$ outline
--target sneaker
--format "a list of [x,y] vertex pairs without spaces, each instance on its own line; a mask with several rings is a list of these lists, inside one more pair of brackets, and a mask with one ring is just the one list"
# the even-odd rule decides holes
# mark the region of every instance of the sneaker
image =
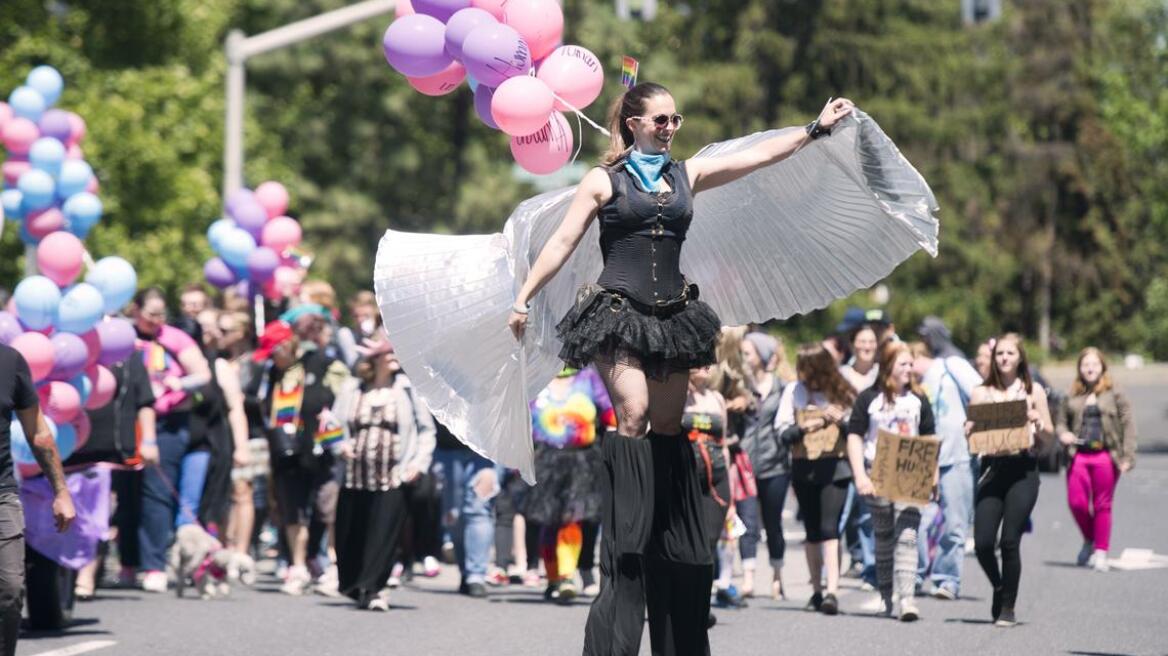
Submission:
[[841,574],[841,578],[859,579],[863,571],[863,563],[859,561],[853,561],[847,570]]
[[900,599],[899,621],[904,622],[914,622],[920,618],[920,613],[912,598]]
[[715,606],[720,608],[737,609],[742,609],[747,607],[747,603],[737,592],[737,590],[732,586],[726,589],[719,589],[715,596]]
[[866,592],[872,592],[876,590],[876,587],[868,581],[862,581],[859,587],[860,590]]
[[485,584],[481,582],[464,583],[460,584],[459,593],[474,598],[486,598],[488,595],[488,590]]
[[833,616],[838,614],[839,610],[839,605],[838,600],[835,594],[829,593],[824,595],[819,609],[823,614]]
[[390,576],[387,581],[387,586],[392,589],[395,589],[400,587],[402,583],[402,576],[404,572],[404,567],[402,563],[397,562],[392,567]]
[[338,570],[336,565],[329,565],[317,580],[314,589],[317,594],[332,598],[337,598],[342,596],[339,590],[339,577]]
[[815,591],[805,606],[805,610],[816,612],[820,611],[822,607],[824,599],[822,593]]
[[486,583],[493,586],[501,586],[509,584],[510,578],[503,569],[496,567],[492,567],[488,572],[486,576]]
[[1017,624],[1013,608],[1003,608],[994,622],[994,627],[1009,628],[1016,626]]
[[453,542],[444,542],[441,548],[441,554],[442,560],[448,564],[457,564],[456,551]]
[[292,596],[300,596],[304,594],[311,584],[312,580],[307,568],[302,566],[294,566],[289,569],[287,578],[279,590],[283,593]]
[[953,584],[945,582],[934,586],[932,593],[932,597],[939,600],[948,600],[950,601],[958,599],[958,592]]
[[578,591],[573,581],[568,578],[559,582],[558,587],[558,593],[557,603],[567,605],[571,603],[578,595]]
[[525,587],[538,588],[541,582],[541,578],[538,570],[531,569],[533,570],[528,570],[524,573],[522,581]]
[[1110,568],[1108,560],[1108,555],[1107,551],[1097,549],[1094,552],[1092,566],[1095,572],[1108,572]]
[[425,577],[432,578],[437,577],[441,571],[440,564],[437,559],[432,556],[426,556],[423,561],[423,573]]
[[1094,547],[1092,542],[1084,542],[1080,550],[1076,559],[1076,565],[1080,567],[1090,567],[1092,564],[1092,557],[1094,553]]
[[596,597],[599,593],[599,586],[595,579],[591,569],[580,570],[581,584],[581,595],[587,597]]
[[152,570],[145,573],[142,579],[141,587],[143,591],[155,593],[163,593],[167,591],[168,587],[168,578],[164,571]]
[[381,612],[386,612],[390,609],[389,605],[388,592],[384,590],[378,594],[371,597],[365,602],[362,608],[366,610]]
[[882,595],[876,595],[862,606],[862,611],[881,617],[891,617],[893,613],[893,602],[891,597],[886,597]]

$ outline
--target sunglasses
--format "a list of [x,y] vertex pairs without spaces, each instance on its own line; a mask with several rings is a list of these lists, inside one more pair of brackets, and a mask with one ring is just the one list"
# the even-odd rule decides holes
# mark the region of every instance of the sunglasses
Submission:
[[663,128],[670,124],[676,129],[681,127],[684,119],[683,115],[679,113],[675,113],[671,115],[659,114],[652,117],[637,116],[629,117],[638,120],[651,120],[657,129]]

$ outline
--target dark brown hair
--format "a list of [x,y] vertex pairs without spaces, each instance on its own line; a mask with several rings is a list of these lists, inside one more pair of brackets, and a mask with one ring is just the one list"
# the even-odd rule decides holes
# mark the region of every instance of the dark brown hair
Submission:
[[1016,333],[1006,333],[997,338],[994,342],[991,352],[990,372],[984,383],[985,386],[1001,390],[1007,389],[1002,380],[1002,375],[997,364],[996,352],[1005,340],[1013,341],[1019,353],[1019,361],[1017,367],[1017,376],[1022,379],[1026,393],[1031,394],[1033,386],[1033,382],[1030,374],[1028,360],[1021,336]]
[[610,166],[619,160],[634,143],[634,138],[626,120],[643,114],[647,101],[654,96],[671,93],[664,86],[651,82],[643,82],[636,85],[617,98],[610,107],[609,115],[610,147],[601,160],[605,166]]
[[[879,369],[875,386],[883,392],[886,402],[892,403],[900,390],[893,377],[893,371],[896,361],[901,354],[907,354],[912,358],[912,353],[907,343],[896,341],[889,341],[879,352]],[[923,394],[915,376],[911,376],[908,388],[916,394]]]
[[855,390],[841,375],[833,357],[821,343],[806,343],[799,346],[796,353],[796,368],[799,380],[812,392],[822,392],[830,403],[850,407],[856,398]]

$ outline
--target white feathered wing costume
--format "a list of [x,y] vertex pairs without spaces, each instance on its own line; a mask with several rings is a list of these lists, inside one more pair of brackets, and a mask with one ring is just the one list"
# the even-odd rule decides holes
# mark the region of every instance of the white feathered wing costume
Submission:
[[[374,275],[375,291],[387,331],[416,391],[437,418],[473,450],[505,466],[518,469],[525,480],[534,483],[532,435],[528,402],[562,369],[555,326],[572,304],[579,285],[597,280],[602,268],[596,221],[564,267],[533,301],[524,345],[517,344],[506,325],[511,305],[539,252],[565,216],[575,187],[538,195],[520,204],[498,234],[458,236],[387,231],[379,243]],[[696,196],[694,217],[681,258],[681,269],[726,325],[740,325],[809,312],[879,281],[918,249],[937,255],[938,228],[936,200],[926,182],[871,118],[857,109],[837,125],[831,136],[810,143],[788,159]],[[769,131],[707,146],[694,157],[714,157],[738,151],[781,132]]]

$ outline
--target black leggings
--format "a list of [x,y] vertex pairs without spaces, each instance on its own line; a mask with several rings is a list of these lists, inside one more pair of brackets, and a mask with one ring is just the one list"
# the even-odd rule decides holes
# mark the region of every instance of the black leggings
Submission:
[[776,476],[757,479],[757,485],[760,510],[765,531],[769,558],[772,564],[780,563],[784,560],[786,544],[782,528],[782,515],[791,477],[789,473],[785,473]]
[[822,483],[796,479],[793,482],[794,491],[799,504],[806,533],[806,542],[818,543],[839,538],[839,524],[846,498],[850,480],[846,479],[839,481]]
[[[1028,520],[1038,498],[1039,480],[1034,459],[1027,456],[981,458],[982,475],[977,487],[974,527],[977,558],[993,587],[1002,591],[1002,606],[1013,609],[1017,596],[1021,572],[1020,541]],[[995,551],[995,542],[1000,546],[1001,554],[1000,570]],[[1000,541],[998,537],[999,525],[1001,529]]]

